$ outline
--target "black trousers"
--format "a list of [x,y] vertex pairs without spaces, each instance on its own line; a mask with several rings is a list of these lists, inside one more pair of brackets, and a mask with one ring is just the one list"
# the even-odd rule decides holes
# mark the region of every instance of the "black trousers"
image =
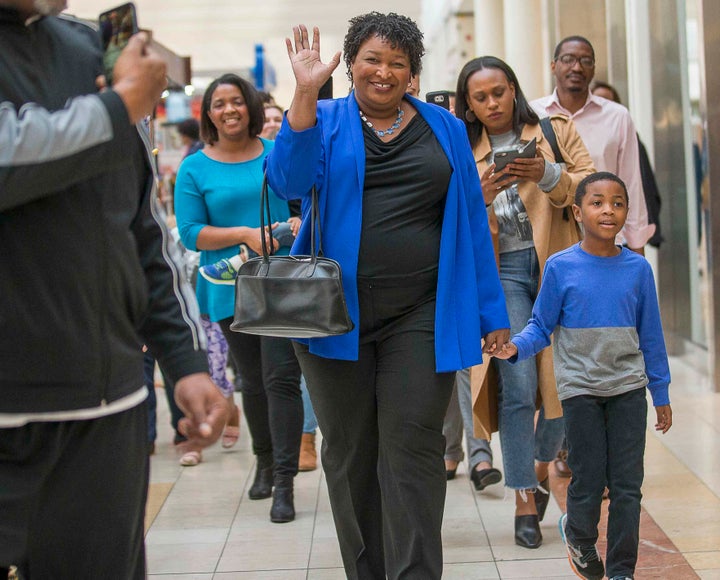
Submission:
[[144,521],[149,469],[147,450],[147,412],[145,403],[126,411],[94,420],[35,423],[16,428],[0,429],[0,575],[11,566],[17,566],[23,579],[75,579],[84,578],[138,580],[145,578]]
[[293,476],[297,474],[303,423],[303,409],[300,386],[300,368],[290,340],[285,338],[258,336],[230,331],[231,318],[219,321],[241,378],[243,406],[252,441],[253,453],[258,456],[272,456],[275,464],[274,474]]
[[323,437],[322,462],[328,483],[329,495],[346,574],[349,579],[437,579],[442,575],[442,553],[441,530],[446,488],[444,461],[445,440],[442,434],[443,421],[452,391],[455,373],[436,373],[434,349],[435,285],[423,288],[415,279],[410,284],[381,285],[360,282],[360,349],[358,362],[323,358],[310,354],[306,345],[294,343]]
[[593,546],[597,541],[603,491],[608,486],[610,503],[608,510],[606,571],[608,578],[633,576],[638,555],[641,502],[641,488],[644,476],[643,460],[646,440],[647,412],[646,388],[639,388],[620,395],[608,397],[578,396],[562,401],[568,447],[568,464],[572,471],[572,478],[567,493],[567,540],[575,546]]

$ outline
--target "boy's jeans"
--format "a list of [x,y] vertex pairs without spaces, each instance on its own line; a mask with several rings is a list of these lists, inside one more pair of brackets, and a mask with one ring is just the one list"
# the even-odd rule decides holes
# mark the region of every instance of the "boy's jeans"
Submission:
[[646,434],[647,412],[646,389],[640,388],[624,394],[610,397],[578,396],[562,401],[568,447],[568,463],[572,471],[572,477],[567,494],[567,540],[574,546],[593,546],[597,541],[603,491],[607,484],[610,499],[607,532],[607,550],[606,573],[608,577],[633,576],[638,554],[641,487],[644,475],[643,462]]

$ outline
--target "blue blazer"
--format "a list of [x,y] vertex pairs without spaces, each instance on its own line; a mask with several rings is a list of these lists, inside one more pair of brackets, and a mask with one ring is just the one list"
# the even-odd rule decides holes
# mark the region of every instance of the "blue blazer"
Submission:
[[[291,254],[307,254],[310,250],[309,194],[313,185],[317,186],[324,255],[341,263],[347,305],[356,329],[348,334],[307,340],[311,353],[324,357],[346,360],[357,360],[359,347],[359,306],[356,280],[360,239],[365,167],[365,145],[357,101],[352,93],[345,98],[318,101],[317,125],[304,131],[294,132],[285,119],[276,139],[274,148],[265,161],[269,184],[278,196],[288,199],[303,198],[303,222]],[[482,363],[481,337],[494,330],[510,327],[492,244],[478,174],[464,125],[446,110],[406,96],[431,128],[446,154],[452,169],[446,200],[442,225],[435,322],[435,351],[437,372],[450,372]]]

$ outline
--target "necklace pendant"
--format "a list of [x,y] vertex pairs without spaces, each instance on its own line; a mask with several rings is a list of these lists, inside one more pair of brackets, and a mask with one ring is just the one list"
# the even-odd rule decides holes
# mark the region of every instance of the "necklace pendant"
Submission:
[[402,121],[404,116],[404,112],[402,108],[398,107],[398,114],[396,118],[394,123],[388,129],[384,130],[377,130],[360,109],[359,114],[363,122],[365,122],[368,127],[380,138],[384,137],[386,135],[392,135],[396,129],[398,129]]

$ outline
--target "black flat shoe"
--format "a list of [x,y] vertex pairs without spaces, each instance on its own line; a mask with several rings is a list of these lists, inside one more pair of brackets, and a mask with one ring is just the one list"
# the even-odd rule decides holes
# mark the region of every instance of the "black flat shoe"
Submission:
[[497,468],[492,468],[477,470],[473,468],[471,472],[471,479],[477,491],[482,491],[488,486],[500,482],[502,478],[502,474]]
[[515,516],[515,543],[523,548],[535,549],[540,547],[542,543],[542,536],[539,525],[539,520],[537,515],[523,515],[521,516]]
[[550,496],[549,481],[549,477],[547,477],[539,483],[540,487],[547,493],[544,493],[538,489],[535,493],[535,503],[537,511],[539,521],[543,521],[544,517],[549,501]]
[[456,475],[457,469],[457,467],[451,470],[446,468],[446,479],[449,481],[454,479]]

